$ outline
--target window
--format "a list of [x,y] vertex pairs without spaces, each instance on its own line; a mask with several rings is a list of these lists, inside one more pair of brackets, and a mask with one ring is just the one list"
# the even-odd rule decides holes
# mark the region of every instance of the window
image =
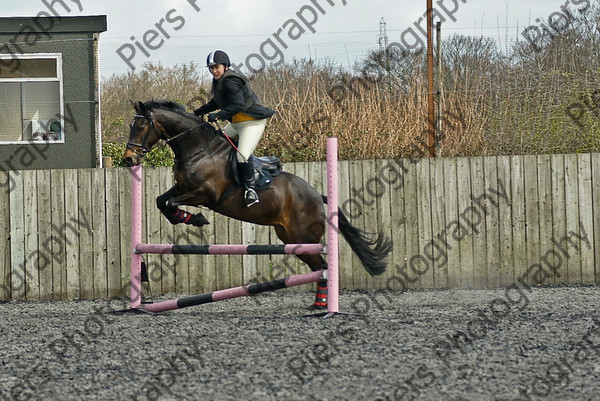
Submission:
[[16,55],[4,54],[0,55],[0,144],[10,144],[26,142],[34,143],[40,141],[64,142],[63,117],[62,56],[56,52],[51,54],[22,54]]

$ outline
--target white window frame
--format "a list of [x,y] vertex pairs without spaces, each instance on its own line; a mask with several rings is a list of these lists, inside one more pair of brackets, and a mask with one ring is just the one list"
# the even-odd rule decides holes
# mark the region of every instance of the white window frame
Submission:
[[63,71],[62,53],[39,53],[11,54],[4,53],[0,54],[0,59],[16,59],[20,60],[25,59],[56,59],[56,77],[32,78],[4,78],[0,77],[0,83],[9,82],[16,82],[20,83],[27,82],[59,82],[59,108],[61,132],[59,140],[42,140],[44,139],[35,140],[31,139],[18,141],[4,141],[0,140],[0,145],[46,144],[65,144],[64,113]]

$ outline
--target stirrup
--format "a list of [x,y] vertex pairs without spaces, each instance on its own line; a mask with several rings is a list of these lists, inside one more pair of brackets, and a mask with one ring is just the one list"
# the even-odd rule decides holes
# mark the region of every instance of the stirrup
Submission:
[[260,202],[260,201],[257,194],[255,190],[251,188],[249,188],[245,190],[244,198],[247,208],[255,204]]

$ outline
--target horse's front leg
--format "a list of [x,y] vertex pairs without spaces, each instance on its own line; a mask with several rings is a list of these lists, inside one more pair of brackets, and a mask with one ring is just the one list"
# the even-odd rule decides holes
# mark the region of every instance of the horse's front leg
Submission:
[[166,192],[156,198],[157,207],[161,212],[169,221],[173,225],[179,224],[181,223],[200,227],[209,224],[208,220],[200,213],[193,214],[179,208],[178,205],[182,203],[177,201],[181,199],[181,195],[174,186]]

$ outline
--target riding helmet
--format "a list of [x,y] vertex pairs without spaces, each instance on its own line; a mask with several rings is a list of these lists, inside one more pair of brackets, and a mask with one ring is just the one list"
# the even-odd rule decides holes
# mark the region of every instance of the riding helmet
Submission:
[[216,50],[216,51],[210,53],[207,58],[207,67],[210,67],[215,65],[222,64],[227,65],[225,66],[230,67],[230,61],[229,57],[225,52],[220,50]]

